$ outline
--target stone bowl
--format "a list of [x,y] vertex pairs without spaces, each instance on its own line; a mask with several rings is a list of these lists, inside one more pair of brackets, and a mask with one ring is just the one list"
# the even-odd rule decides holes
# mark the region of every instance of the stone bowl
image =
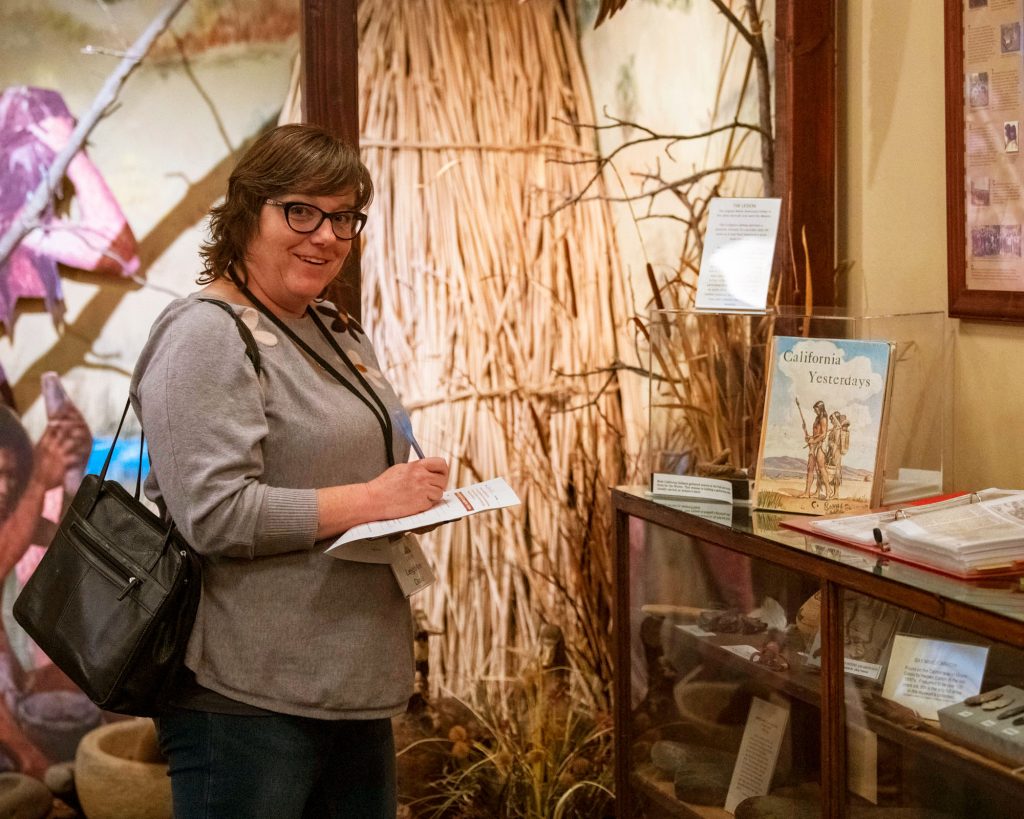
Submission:
[[171,785],[165,761],[153,761],[154,727],[152,720],[143,718],[113,722],[99,727],[85,735],[79,744],[75,760],[75,782],[79,801],[88,819],[172,819]]
[[730,724],[720,721],[722,715],[727,709],[740,687],[738,683],[715,681],[682,681],[674,687],[674,697],[680,719],[687,735],[693,742],[733,753],[738,751],[744,728],[744,724]]

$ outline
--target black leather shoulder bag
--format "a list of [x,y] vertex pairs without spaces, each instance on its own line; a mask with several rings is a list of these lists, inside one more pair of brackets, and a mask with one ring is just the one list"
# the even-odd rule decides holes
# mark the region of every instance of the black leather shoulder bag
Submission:
[[[200,560],[171,521],[165,522],[141,502],[142,443],[134,496],[116,482],[104,479],[130,404],[125,409],[101,472],[85,476],[50,545],[15,602],[13,616],[55,664],[99,706],[107,711],[140,716],[155,716],[168,695],[183,660],[201,593]],[[246,354],[260,373],[259,354],[250,332],[227,305],[210,300],[231,314],[246,344]]]

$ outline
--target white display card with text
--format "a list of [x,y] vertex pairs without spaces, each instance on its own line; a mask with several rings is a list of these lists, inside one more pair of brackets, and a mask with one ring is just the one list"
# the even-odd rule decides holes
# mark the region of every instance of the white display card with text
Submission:
[[725,804],[725,810],[733,814],[737,805],[749,797],[766,795],[769,790],[787,725],[789,713],[788,703],[777,704],[754,696],[747,719]]
[[711,200],[694,306],[699,310],[762,311],[766,309],[769,283],[774,256],[782,200],[776,198],[715,198]]
[[938,709],[959,702],[980,692],[988,653],[988,647],[900,635],[895,636],[883,688],[883,696],[917,712],[923,719],[938,720]]

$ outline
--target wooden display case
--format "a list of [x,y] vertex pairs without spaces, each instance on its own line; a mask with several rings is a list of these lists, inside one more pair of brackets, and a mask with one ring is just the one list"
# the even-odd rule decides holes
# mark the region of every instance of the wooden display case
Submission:
[[[732,805],[738,816],[775,815],[844,817],[1000,817],[1018,815],[1024,800],[1024,760],[997,757],[882,697],[888,654],[896,633],[988,648],[982,691],[1008,685],[1024,688],[1024,594],[1016,578],[984,586],[962,582],[781,527],[779,515],[725,507],[676,501],[656,502],[641,489],[613,489],[616,518],[615,699],[617,815],[624,817],[728,817],[724,802],[746,721],[755,698],[789,711],[769,793],[773,799]],[[758,618],[774,627],[759,631]],[[759,617],[740,617],[760,608]]]

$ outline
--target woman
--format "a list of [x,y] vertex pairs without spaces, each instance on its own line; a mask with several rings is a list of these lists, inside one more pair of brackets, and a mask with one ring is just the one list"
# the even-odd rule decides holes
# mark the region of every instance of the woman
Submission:
[[[395,760],[390,718],[404,710],[413,688],[412,615],[389,565],[335,559],[322,554],[325,544],[355,524],[422,512],[440,499],[449,474],[445,460],[429,457],[406,464],[408,445],[391,427],[390,415],[400,404],[378,373],[374,352],[358,324],[318,298],[339,272],[362,225],[373,186],[355,152],[312,125],[286,125],[265,134],[246,152],[230,178],[225,202],[212,210],[201,291],[171,304],[156,321],[133,376],[132,399],[149,439],[152,467],[146,491],[169,515],[203,560],[203,593],[185,661],[187,671],[158,722],[160,744],[169,761],[176,817],[382,817],[395,815]],[[257,343],[259,373],[230,311],[243,322]],[[226,302],[226,311],[203,300]]]

